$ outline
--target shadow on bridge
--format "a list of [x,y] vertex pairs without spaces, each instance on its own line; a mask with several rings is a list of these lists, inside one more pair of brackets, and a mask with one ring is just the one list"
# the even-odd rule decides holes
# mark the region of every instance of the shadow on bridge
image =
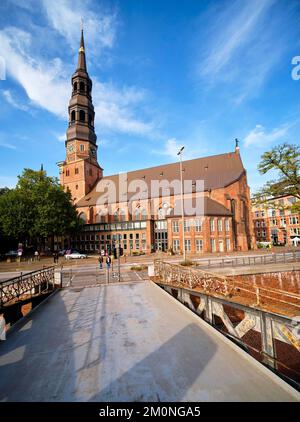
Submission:
[[[181,401],[198,397],[199,385],[193,385],[215,354],[217,347],[213,340],[195,324],[187,325],[166,341],[169,333],[160,331],[158,335],[149,324],[141,328],[142,335],[130,345],[130,336],[125,340],[114,342],[114,338],[120,340],[122,334],[118,325],[115,312],[107,306],[107,288],[89,288],[82,292],[63,291],[51,298],[36,311],[29,315],[8,337],[6,341],[0,343],[0,401]],[[137,322],[143,322],[143,307],[136,307]],[[130,327],[124,319],[123,329]],[[170,332],[174,333],[174,325]]]

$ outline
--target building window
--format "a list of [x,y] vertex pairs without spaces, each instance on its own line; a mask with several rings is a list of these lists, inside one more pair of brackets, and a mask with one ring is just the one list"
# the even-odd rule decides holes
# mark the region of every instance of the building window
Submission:
[[255,217],[258,218],[259,216],[259,212],[257,210],[255,213]]
[[77,90],[77,82],[75,82],[74,85],[74,92],[78,91]]
[[140,210],[138,209],[136,209],[134,215],[136,217],[134,217],[136,221],[140,220]]
[[71,113],[71,122],[74,122],[75,120],[75,115],[76,117],[75,111],[74,109]]
[[226,220],[225,218],[225,231],[228,232],[230,231],[230,225],[228,217]]
[[83,152],[84,152],[84,144],[80,144],[80,151]]
[[190,230],[190,224],[189,220],[184,220],[184,230],[185,232],[189,232]]
[[212,252],[216,252],[216,244],[215,239],[210,239],[211,251]]
[[300,228],[292,228],[290,229],[290,233],[292,236],[296,236],[300,235]]
[[210,230],[212,233],[215,229],[215,221],[212,217],[210,220]]
[[219,232],[223,230],[223,228],[222,219],[218,219],[218,230]]
[[266,230],[262,230],[261,235],[264,239],[266,236]]
[[173,233],[178,233],[179,231],[179,224],[178,220],[174,220],[173,222],[172,220],[172,229]]
[[260,221],[257,221],[256,223],[256,227],[259,228],[260,226]]
[[195,222],[195,231],[197,232],[201,232],[202,230],[202,220],[198,219],[196,219]]
[[85,122],[85,111],[81,110],[80,109],[79,115],[79,119],[81,122]]
[[223,240],[220,239],[219,242],[219,252],[224,252],[224,245]]
[[114,216],[114,222],[119,222],[119,216],[118,211],[115,211]]
[[76,185],[76,190],[78,190],[78,185]]
[[201,239],[196,239],[196,252],[202,252],[203,250],[203,240]]
[[121,222],[124,222],[126,217],[125,214],[124,210],[121,210],[120,212],[120,216],[119,217]]
[[173,248],[174,252],[179,252],[180,250],[180,244],[179,239],[174,239],[173,242]]
[[79,174],[79,169],[77,168],[75,168],[75,174]]
[[289,217],[289,221],[291,225],[295,225],[298,224],[299,220],[298,222],[298,217],[294,216],[293,217]]
[[230,239],[228,238],[226,238],[226,251],[230,251],[231,250]]
[[70,175],[70,171],[68,170],[66,170],[66,176],[69,176]]
[[85,86],[84,82],[80,82],[80,91],[83,92],[85,91]]
[[147,213],[146,209],[143,208],[141,211],[141,220],[145,220],[143,221],[147,220]]
[[190,239],[186,239],[185,242],[185,251],[190,252],[191,248],[191,241]]

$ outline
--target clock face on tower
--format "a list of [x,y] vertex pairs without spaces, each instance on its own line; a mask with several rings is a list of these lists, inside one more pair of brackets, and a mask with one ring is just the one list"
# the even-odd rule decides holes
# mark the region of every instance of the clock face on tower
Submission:
[[74,144],[70,144],[67,148],[68,153],[73,153],[75,150]]

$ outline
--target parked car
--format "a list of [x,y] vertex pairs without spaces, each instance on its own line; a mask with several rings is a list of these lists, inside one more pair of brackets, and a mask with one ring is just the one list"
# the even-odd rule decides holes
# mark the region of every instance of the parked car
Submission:
[[69,260],[70,259],[83,259],[87,258],[87,255],[76,251],[71,252],[73,253],[66,253],[65,255],[65,259]]
[[16,257],[18,256],[18,252],[13,250],[9,251],[4,255],[7,257]]

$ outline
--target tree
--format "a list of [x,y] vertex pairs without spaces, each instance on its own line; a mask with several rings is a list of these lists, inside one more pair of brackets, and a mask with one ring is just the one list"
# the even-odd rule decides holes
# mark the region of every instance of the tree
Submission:
[[[261,204],[278,197],[287,196],[295,197],[296,201],[295,203],[289,207],[294,213],[300,211],[300,176],[299,172],[300,166],[300,146],[285,143],[275,147],[269,151],[265,152],[262,156],[258,168],[260,174],[265,174],[271,171],[277,172],[278,176],[277,180],[268,181],[253,197],[254,203]],[[273,206],[275,206],[275,202],[271,201]]]
[[19,241],[26,242],[40,243],[40,239],[55,235],[60,236],[65,236],[73,234],[80,230],[82,224],[79,218],[75,207],[72,203],[70,193],[63,190],[57,178],[48,177],[44,170],[36,171],[29,169],[24,169],[23,174],[17,178],[19,179],[15,189],[11,189],[0,196],[0,229],[5,236],[10,236]]

